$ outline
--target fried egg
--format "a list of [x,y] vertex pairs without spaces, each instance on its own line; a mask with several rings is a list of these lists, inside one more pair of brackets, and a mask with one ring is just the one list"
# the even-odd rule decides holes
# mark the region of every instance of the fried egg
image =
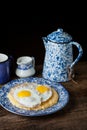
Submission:
[[17,87],[14,91],[13,95],[16,100],[21,104],[27,107],[34,107],[41,104],[41,97],[39,95],[34,89],[27,86],[20,86],[22,87]]
[[42,103],[43,102],[46,101],[52,96],[52,92],[51,87],[50,87],[46,85],[37,85],[36,88],[36,90],[39,94],[41,98]]

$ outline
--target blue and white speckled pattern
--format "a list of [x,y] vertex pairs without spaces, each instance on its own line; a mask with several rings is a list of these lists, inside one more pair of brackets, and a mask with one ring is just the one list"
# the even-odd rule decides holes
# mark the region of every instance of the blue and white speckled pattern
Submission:
[[31,64],[27,65],[19,65],[18,64],[17,69],[23,70],[27,70],[33,68],[33,65]]
[[62,43],[66,43],[71,41],[72,39],[71,35],[67,34],[69,33],[63,32],[63,29],[59,28],[61,29],[56,29],[58,30],[53,32],[47,36],[48,40],[53,41],[51,42]]
[[[62,29],[58,29],[57,32],[53,32],[53,33],[48,35],[46,39],[46,37],[43,37],[43,41],[45,46],[46,52],[44,60],[42,76],[46,79],[57,82],[62,82],[69,81],[70,79],[69,74],[69,70],[73,71],[73,66],[78,62],[81,57],[83,53],[83,51],[81,45],[79,43],[72,41],[70,42],[71,38],[72,40],[71,36],[66,33],[64,33]],[[79,53],[77,58],[76,58],[74,62],[73,60],[73,54],[72,45],[75,45],[78,49]]]
[[[24,116],[42,116],[54,113],[58,111],[59,110],[60,110],[65,107],[69,100],[69,94],[67,90],[59,83],[52,82],[44,79],[43,78],[31,77],[30,78],[26,78],[16,79],[9,82],[3,86],[2,87],[0,90],[0,105],[7,110],[15,114],[21,115]],[[11,88],[18,84],[23,83],[25,82],[34,82],[38,84],[43,84],[48,85],[52,87],[57,91],[59,95],[59,99],[57,103],[56,105],[55,103],[55,105],[44,110],[35,111],[31,111],[22,109],[20,109],[12,105],[7,97],[7,95],[10,89]]]

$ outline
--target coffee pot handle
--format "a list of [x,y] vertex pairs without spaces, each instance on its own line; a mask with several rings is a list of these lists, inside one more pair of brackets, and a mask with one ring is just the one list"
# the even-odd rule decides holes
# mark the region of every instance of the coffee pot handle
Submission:
[[71,69],[79,60],[82,56],[83,52],[83,50],[80,44],[76,42],[73,41],[73,42],[68,43],[74,45],[78,48],[79,53],[76,59],[74,60],[70,66]]

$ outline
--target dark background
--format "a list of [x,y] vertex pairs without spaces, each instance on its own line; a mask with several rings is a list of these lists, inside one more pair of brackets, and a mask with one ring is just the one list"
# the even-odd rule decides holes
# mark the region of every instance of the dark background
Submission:
[[[47,15],[43,17],[42,15],[40,16],[36,15],[36,16],[31,18],[28,24],[8,24],[8,44],[3,45],[1,49],[1,52],[3,52],[13,56],[16,63],[16,59],[20,56],[27,55],[36,57],[35,58],[36,64],[43,64],[43,62],[45,54],[45,50],[44,45],[42,39],[43,36],[47,36],[50,33],[58,29],[59,28],[63,28],[64,31],[68,33],[72,36],[74,42],[75,41],[77,42],[82,46],[83,50],[83,55],[80,61],[87,61],[87,43],[86,24],[78,19],[74,19],[74,17],[69,17],[67,21],[67,17],[58,17],[57,15],[49,16],[47,18]],[[73,52],[74,58],[78,55],[78,51],[76,47],[73,47],[74,51]],[[85,16],[83,20],[84,22],[85,20]]]

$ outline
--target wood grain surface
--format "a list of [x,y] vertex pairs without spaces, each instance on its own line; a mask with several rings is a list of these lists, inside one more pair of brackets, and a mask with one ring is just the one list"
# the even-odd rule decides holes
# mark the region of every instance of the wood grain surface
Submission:
[[[21,116],[11,113],[0,106],[0,130],[87,130],[87,62],[79,62],[74,68],[75,73],[75,77],[74,81],[64,82],[66,83],[60,83],[69,91],[70,97],[69,103],[61,110],[53,114],[39,117],[27,117]],[[42,69],[42,65],[38,66],[36,66],[36,76],[41,77]]]

